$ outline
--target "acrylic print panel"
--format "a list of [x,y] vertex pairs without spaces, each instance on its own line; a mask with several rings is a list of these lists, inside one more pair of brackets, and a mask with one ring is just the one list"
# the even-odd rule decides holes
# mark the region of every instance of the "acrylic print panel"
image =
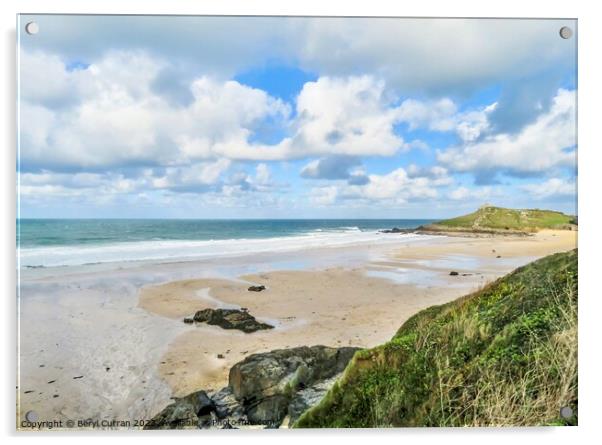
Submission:
[[16,418],[18,429],[156,429],[576,425],[577,416],[576,20],[151,16],[21,15],[18,20],[18,258],[19,344]]

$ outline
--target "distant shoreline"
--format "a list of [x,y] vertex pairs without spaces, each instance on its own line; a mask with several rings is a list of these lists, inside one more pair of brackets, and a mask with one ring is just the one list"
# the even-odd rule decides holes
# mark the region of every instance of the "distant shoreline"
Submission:
[[[392,221],[376,220],[341,220],[275,221],[271,220],[222,224],[199,222],[138,222],[131,224],[124,221],[113,223],[97,220],[83,223],[71,222],[33,223],[22,230],[18,252],[21,266],[25,269],[47,267],[92,265],[91,264],[145,261],[190,261],[198,259],[227,256],[241,256],[245,254],[293,251],[316,247],[333,247],[364,244],[384,244],[400,241],[387,236],[381,231],[395,224],[414,228],[425,220],[396,220]],[[410,233],[407,240],[420,237]]]

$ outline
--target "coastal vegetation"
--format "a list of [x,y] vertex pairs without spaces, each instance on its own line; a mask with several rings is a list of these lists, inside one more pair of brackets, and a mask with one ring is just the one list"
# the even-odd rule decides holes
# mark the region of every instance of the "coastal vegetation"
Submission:
[[544,229],[574,230],[577,226],[577,217],[556,211],[535,209],[511,209],[485,205],[474,212],[466,215],[440,221],[435,223],[420,227],[421,230],[428,231],[459,232],[510,233],[532,233]]
[[[367,427],[572,425],[577,423],[577,249],[568,252],[551,255],[522,267],[479,290],[455,301],[421,311],[406,322],[389,342],[375,348],[357,351],[343,374],[317,405],[304,412],[294,427]],[[564,223],[570,217],[555,212],[529,211],[508,212],[504,209],[487,208],[466,216],[447,221],[450,226],[470,226],[478,219],[484,223],[523,229],[527,227],[549,227]]]

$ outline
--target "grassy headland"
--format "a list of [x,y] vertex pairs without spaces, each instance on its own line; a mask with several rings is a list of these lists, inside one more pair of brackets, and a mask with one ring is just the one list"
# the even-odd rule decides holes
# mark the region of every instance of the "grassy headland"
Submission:
[[543,229],[557,229],[576,230],[577,219],[573,216],[555,211],[535,209],[512,209],[490,206],[483,206],[473,213],[441,221],[425,226],[420,227],[421,231],[442,232],[502,233],[519,234],[536,232]]
[[[431,307],[410,318],[387,344],[357,352],[342,377],[318,404],[304,413],[294,426],[299,427],[379,427],[402,426],[504,426],[577,424],[577,250],[549,256],[520,268],[480,290],[448,304]],[[561,419],[559,412],[563,406],[570,406],[576,414],[572,419]],[[557,220],[549,212],[539,218],[555,225]]]

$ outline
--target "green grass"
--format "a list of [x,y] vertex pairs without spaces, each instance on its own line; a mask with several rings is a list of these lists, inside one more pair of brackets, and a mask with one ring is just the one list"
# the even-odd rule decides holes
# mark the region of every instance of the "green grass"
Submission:
[[578,418],[560,419],[559,409],[570,405],[577,414],[577,250],[544,258],[519,269],[476,292],[448,304],[427,309],[410,318],[387,344],[357,352],[342,377],[327,394],[320,403],[303,414],[294,427],[383,427],[406,426],[503,426],[576,424]]
[[479,208],[476,212],[458,217],[437,222],[432,226],[443,229],[447,228],[457,230],[461,229],[474,230],[503,230],[533,232],[541,229],[568,228],[576,224],[576,217],[555,211],[534,209],[510,209],[488,206]]

